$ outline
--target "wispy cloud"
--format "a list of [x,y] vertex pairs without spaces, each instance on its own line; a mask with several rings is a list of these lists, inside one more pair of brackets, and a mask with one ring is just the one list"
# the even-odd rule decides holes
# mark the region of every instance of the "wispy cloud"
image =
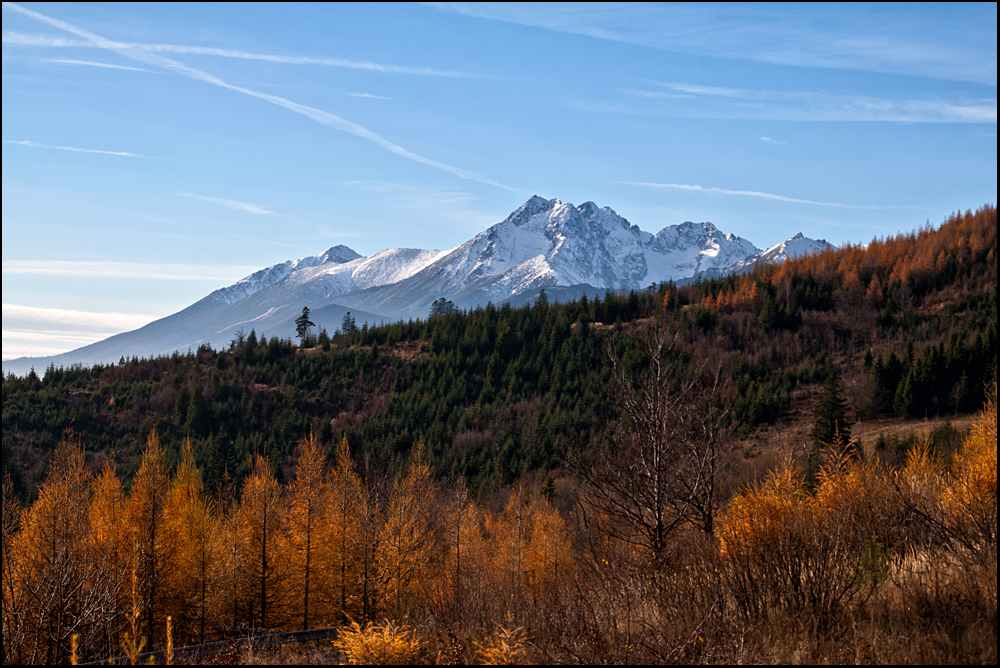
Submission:
[[787,66],[843,69],[929,77],[997,85],[996,14],[995,4],[965,5],[946,11],[926,11],[898,5],[826,6],[819,5],[745,6],[736,9],[726,4],[671,3],[433,3],[439,8],[465,15],[681,53],[754,61]]
[[754,97],[758,96],[761,92],[742,89],[679,83],[662,83],[661,86],[683,93],[694,95],[701,95],[738,98]]
[[780,141],[767,136],[763,136],[759,138],[762,142],[775,145],[790,145],[788,142]]
[[[64,352],[69,348],[80,347],[123,331],[128,331],[142,326],[148,322],[127,329],[102,327],[93,332],[82,332],[79,328],[68,329],[65,323],[54,322],[50,319],[46,322],[31,322],[26,329],[13,329],[5,327],[2,331],[4,360],[25,356],[53,354]],[[9,345],[12,340],[18,343],[17,348],[23,348],[25,343],[30,345],[29,351],[19,351],[12,354]],[[58,329],[49,329],[49,327],[58,327]],[[5,309],[4,317],[7,318]]]
[[463,72],[430,68],[403,66],[337,58],[280,55],[256,53],[238,50],[208,47],[162,44],[134,44],[134,48],[147,50],[151,52],[220,57],[288,64],[313,65],[357,69],[386,73],[459,78],[471,78],[472,74]]
[[480,174],[422,156],[392,142],[362,125],[325,111],[297,103],[288,99],[228,83],[210,73],[190,67],[172,59],[102,37],[64,21],[47,16],[12,3],[5,3],[2,7],[20,13],[88,40],[92,46],[115,52],[132,59],[162,68],[195,80],[263,100],[309,118],[325,126],[363,138],[403,158],[450,173],[460,178],[511,190],[511,188]]
[[[118,332],[87,334],[67,330],[52,331],[20,330],[2,329],[2,339],[3,361],[6,362],[24,357],[38,357],[58,355],[102,340]],[[38,368],[36,372],[41,376],[45,370]]]
[[81,330],[88,333],[111,334],[140,327],[159,317],[158,315],[111,312],[92,312],[68,309],[37,307],[2,303],[3,327],[6,335],[7,330],[62,331]]
[[[251,52],[233,49],[186,45],[118,42],[122,48],[147,51],[153,53],[164,53],[227,58],[297,65],[309,65],[356,69],[393,74],[458,78],[475,78],[473,74],[464,72],[422,67],[403,66],[339,58],[269,54]],[[93,48],[97,45],[85,40],[77,40],[11,31],[4,31],[2,38],[4,44],[12,46],[23,46],[57,48]]]
[[384,96],[374,94],[366,93],[346,93],[346,95],[354,97],[371,99],[386,100],[392,100],[392,98]]
[[691,95],[687,94],[674,93],[657,90],[652,91],[639,89],[623,89],[622,92],[628,95],[638,97],[650,99],[683,99],[692,97]]
[[69,309],[36,307],[4,303],[2,307],[2,337],[3,359],[8,360],[25,356],[41,356],[58,354],[99,341],[115,334],[140,328],[163,315],[110,312],[91,312]]
[[163,281],[234,281],[259,269],[259,267],[239,265],[159,264],[104,261],[27,260],[3,260],[1,272],[5,275],[39,275],[59,277],[86,278],[139,279]]
[[[26,46],[56,48],[89,48],[93,46],[90,42],[82,40],[78,40],[39,34],[31,34],[12,31],[3,31],[2,36],[2,44],[10,46]],[[8,10],[8,4],[4,3],[3,8]]]
[[762,120],[844,122],[866,121],[898,122],[995,123],[997,119],[997,99],[945,99],[930,97],[923,99],[880,97],[804,91],[783,91],[721,87],[685,83],[668,82],[655,84],[655,90],[624,89],[627,95],[650,101],[636,105],[600,102],[576,102],[575,107],[601,113],[619,113],[704,118],[733,118]]
[[664,189],[703,193],[705,194],[749,197],[780,202],[858,210],[879,210],[916,209],[920,207],[906,206],[885,206],[859,205],[817,201],[791,197],[765,192],[746,190],[738,190],[687,184],[640,182],[621,182],[627,185],[632,185],[656,189]]
[[85,153],[110,155],[122,157],[137,158],[147,158],[147,156],[130,152],[80,148],[69,146],[58,146],[48,145],[26,140],[3,140],[3,143],[29,147],[56,150]]
[[182,192],[178,192],[177,195],[220,205],[236,210],[259,215],[274,215],[275,212],[265,209],[257,205],[234,200]]
[[46,59],[47,62],[62,64],[77,65],[111,69],[133,71],[149,73],[155,73],[148,69],[91,61],[68,59]]

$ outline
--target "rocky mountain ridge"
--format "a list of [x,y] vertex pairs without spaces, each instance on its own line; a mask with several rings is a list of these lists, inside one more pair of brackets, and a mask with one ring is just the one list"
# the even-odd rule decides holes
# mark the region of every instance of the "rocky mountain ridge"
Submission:
[[117,361],[121,357],[145,357],[195,349],[204,344],[224,348],[241,331],[255,330],[258,336],[292,336],[295,320],[304,305],[310,307],[317,325],[333,332],[349,310],[358,324],[426,317],[431,303],[442,296],[465,308],[507,302],[517,305],[531,300],[543,289],[563,300],[608,290],[641,289],[665,281],[683,282],[699,276],[718,276],[751,269],[756,262],[781,262],[794,255],[816,252],[830,246],[827,242],[810,240],[800,234],[763,252],[742,237],[721,231],[711,222],[688,222],[667,226],[655,234],[641,230],[611,209],[588,201],[579,206],[534,195],[506,218],[461,245],[449,250],[388,249],[366,257],[341,244],[319,254],[267,267],[210,294],[185,309],[140,328],[64,354],[48,358],[25,358],[3,362],[4,372],[25,373],[29,368]]

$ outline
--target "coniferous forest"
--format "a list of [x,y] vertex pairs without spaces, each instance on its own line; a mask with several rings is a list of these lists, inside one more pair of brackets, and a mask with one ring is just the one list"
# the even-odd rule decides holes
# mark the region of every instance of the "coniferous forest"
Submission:
[[[304,328],[298,341],[241,334],[227,347],[85,368],[55,368],[3,380],[3,662],[46,663],[91,660],[282,630],[344,627],[336,642],[313,647],[315,661],[480,663],[996,662],[996,208],[988,205],[908,234],[756,268],[750,273],[555,304],[542,293],[531,306],[456,310],[443,297],[426,320],[315,333]],[[906,429],[933,422],[942,426],[921,437]],[[867,425],[894,426],[873,439]]]

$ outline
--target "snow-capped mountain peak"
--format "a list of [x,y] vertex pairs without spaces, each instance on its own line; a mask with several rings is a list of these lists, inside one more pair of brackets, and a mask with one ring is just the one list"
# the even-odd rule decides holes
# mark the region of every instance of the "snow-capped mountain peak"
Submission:
[[296,267],[305,266],[303,263],[309,260],[315,260],[315,263],[311,263],[310,266],[332,263],[341,264],[363,257],[352,249],[343,245],[337,245],[329,249],[323,253],[312,258],[303,258],[293,263]]
[[547,200],[535,194],[522,205],[508,216],[503,222],[520,226],[538,214],[551,209],[562,204],[559,199]]
[[835,250],[835,246],[823,239],[818,240],[810,239],[799,232],[792,237],[725,268],[720,274],[737,273],[745,273],[751,271],[756,264],[780,264],[788,259],[822,252],[828,249]]
[[[758,252],[754,245],[733,235],[721,232],[711,223],[689,223],[665,227],[655,236],[639,229],[609,207],[601,207],[590,200],[578,206],[559,200],[533,196],[504,220],[447,254],[413,277],[413,281],[422,280],[433,298],[460,294],[477,303],[505,301],[525,292],[546,286],[565,287],[587,285],[599,289],[618,289],[623,286],[644,287],[657,282],[684,278],[709,268],[722,268]],[[376,310],[377,303],[360,302],[360,307]]]
[[699,273],[717,271],[759,252],[754,244],[736,235],[720,231],[713,223],[706,221],[698,223],[687,221],[678,225],[665,227],[652,238],[649,243],[651,260],[655,267],[655,274],[649,277],[648,283],[682,279]]
[[253,303],[275,302],[281,309],[292,303],[321,304],[330,301],[390,317],[421,316],[434,298],[464,295],[466,305],[507,300],[542,287],[589,286],[596,289],[638,288],[665,281],[748,270],[756,261],[779,262],[791,256],[815,252],[828,246],[825,241],[815,242],[800,234],[763,252],[746,240],[718,229],[712,222],[689,222],[663,227],[656,235],[641,230],[610,208],[588,201],[580,205],[534,195],[501,221],[454,249],[445,252],[414,249],[390,249],[365,257],[340,244],[322,253],[265,268],[215,292],[203,301],[228,306],[255,296]]
[[363,257],[345,245],[337,245],[318,255],[288,261],[262,269],[238,281],[230,286],[215,291],[208,296],[221,304],[231,304],[250,296],[285,279],[294,272],[300,269],[328,264],[342,264]]
[[294,320],[304,306],[310,307],[315,322],[333,331],[347,310],[366,322],[426,317],[431,302],[443,296],[463,308],[508,301],[523,303],[544,288],[569,299],[606,290],[639,289],[661,282],[751,270],[756,262],[778,262],[831,247],[826,241],[806,239],[801,233],[762,252],[749,241],[722,231],[710,222],[688,222],[664,227],[654,234],[641,230],[611,209],[588,200],[579,206],[534,195],[500,222],[451,250],[388,249],[366,257],[340,244],[321,253],[269,266],[214,292],[188,308],[136,330],[58,357],[61,364],[115,361],[121,356],[168,354],[174,350],[196,349],[200,344],[225,345],[242,329],[253,328],[259,336],[290,336],[294,331]]
[[835,249],[835,247],[824,239],[814,240],[806,237],[800,232],[790,238],[765,250],[761,255],[761,259],[770,262],[782,262],[787,259],[799,256],[804,256],[821,252],[828,249]]

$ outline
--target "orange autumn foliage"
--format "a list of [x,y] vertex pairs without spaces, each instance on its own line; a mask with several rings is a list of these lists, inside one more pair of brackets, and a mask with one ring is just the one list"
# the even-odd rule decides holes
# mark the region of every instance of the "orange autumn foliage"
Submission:
[[907,285],[920,293],[932,286],[936,273],[948,271],[951,265],[960,271],[978,263],[990,264],[995,262],[997,220],[995,207],[988,205],[974,212],[954,213],[937,230],[928,225],[913,233],[873,240],[865,246],[848,244],[836,250],[829,249],[812,255],[790,259],[779,265],[758,265],[752,273],[740,276],[732,286],[725,288],[713,297],[703,294],[698,302],[705,308],[714,308],[721,312],[732,312],[753,305],[756,301],[756,287],[767,285],[781,295],[790,281],[809,276],[823,283],[831,283],[846,294],[864,291],[869,301],[880,306],[886,289]]

